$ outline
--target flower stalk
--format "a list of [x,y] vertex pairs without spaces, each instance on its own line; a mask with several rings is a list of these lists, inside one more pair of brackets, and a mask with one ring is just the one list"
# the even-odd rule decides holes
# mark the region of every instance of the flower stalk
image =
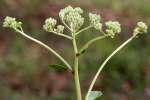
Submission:
[[47,45],[40,41],[34,38],[33,38],[30,36],[26,34],[22,31],[21,32],[22,28],[21,27],[21,30],[16,29],[16,32],[20,33],[20,34],[29,39],[33,41],[41,46],[45,48],[49,51],[51,52],[57,57],[67,66],[70,71],[72,71],[71,65],[61,56],[53,49]]
[[109,36],[107,35],[102,35],[104,36],[99,36],[95,38],[90,40],[85,44],[83,45],[79,51],[79,54],[82,54],[87,48],[88,50],[88,47],[97,41],[105,38]]
[[[134,29],[133,34],[131,37],[122,44],[115,50],[109,55],[99,68],[92,81],[89,87],[88,91],[86,95],[85,100],[88,100],[90,93],[92,90],[94,86],[94,84],[95,84],[98,77],[105,66],[112,57],[119,51],[129,43],[136,37],[137,37],[137,35],[141,34],[146,33],[148,28],[146,24],[143,22],[138,22],[137,25],[138,26]],[[119,32],[120,30],[120,29],[116,27],[117,26],[120,26],[119,23],[109,22],[107,22],[107,27],[108,25],[109,29],[114,29],[112,30],[117,31],[117,28]],[[111,37],[115,35],[111,33]],[[116,25],[115,27],[114,28],[115,23]]]
[[73,73],[74,77],[76,90],[77,100],[82,100],[81,88],[80,85],[79,74],[78,70],[79,72],[78,66],[79,68],[78,64],[79,62],[78,61],[79,59],[77,55],[78,51],[77,45],[76,42],[75,34],[73,33],[72,32],[73,36],[73,40],[72,43],[73,41],[74,55],[74,75]]
[[58,33],[54,31],[51,32],[54,33],[56,35],[58,35],[66,38],[70,40],[72,40],[72,37],[61,33]]
[[77,32],[75,35],[77,35],[93,27],[91,24],[90,26],[88,26]]
[[95,75],[88,90],[85,100],[88,100],[89,95],[93,88],[95,83],[96,83],[96,81],[102,70],[111,58],[119,51],[124,47],[136,37],[134,35],[127,40],[114,51],[112,52],[102,64]]

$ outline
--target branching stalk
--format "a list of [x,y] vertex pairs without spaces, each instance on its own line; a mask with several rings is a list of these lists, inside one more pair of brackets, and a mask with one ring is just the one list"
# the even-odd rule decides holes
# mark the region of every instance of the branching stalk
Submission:
[[75,58],[74,59],[74,76],[75,84],[76,88],[77,100],[82,100],[82,96],[81,91],[80,83],[78,69],[78,56],[76,55],[78,52],[76,41],[75,35],[73,32],[73,42],[74,54]]
[[85,50],[91,45],[95,42],[102,39],[106,38],[108,35],[102,35],[104,36],[99,36],[95,38],[90,40],[86,43],[85,42],[85,46],[84,44],[79,51],[79,54],[83,52]]
[[82,29],[75,34],[76,35],[80,34],[80,33],[89,29],[93,27],[94,26],[89,25],[91,26],[86,27],[83,29]]
[[102,70],[109,60],[119,51],[130,42],[135,38],[135,35],[134,35],[127,40],[121,45],[113,52],[108,56],[108,57],[102,64],[98,70],[92,81],[87,93],[85,100],[88,100],[89,95],[92,90],[95,83]]
[[65,23],[66,22],[62,20],[62,22],[65,26],[65,28],[66,26],[68,30],[71,31],[72,31],[70,27]]
[[51,32],[55,34],[66,38],[72,40],[72,37],[61,33],[58,33],[54,31]]
[[21,30],[17,29],[16,30],[16,31],[25,37],[35,42],[45,48],[51,52],[57,57],[67,66],[70,71],[72,71],[72,69],[69,63],[61,56],[53,49],[42,42],[36,39],[31,37],[31,36],[28,35],[23,32],[22,27]]

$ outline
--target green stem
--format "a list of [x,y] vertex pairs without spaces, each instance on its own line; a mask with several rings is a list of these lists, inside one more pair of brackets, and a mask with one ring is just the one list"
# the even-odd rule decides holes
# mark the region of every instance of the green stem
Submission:
[[62,22],[65,26],[65,28],[66,26],[68,30],[71,31],[72,31],[70,27],[66,24],[64,20],[61,20]]
[[99,36],[95,38],[90,40],[79,50],[79,54],[83,52],[85,50],[92,44],[98,40],[102,39],[107,37],[109,35],[105,35],[103,36]]
[[34,38],[33,38],[30,36],[24,33],[22,28],[21,27],[21,31],[17,29],[15,30],[25,37],[35,42],[45,48],[51,52],[57,57],[67,66],[70,71],[72,71],[72,69],[69,63],[61,56],[54,50],[53,49],[42,42]]
[[94,26],[89,25],[91,26],[86,27],[83,29],[77,32],[75,35],[77,35],[84,31],[85,31],[93,27]]
[[80,83],[79,79],[78,66],[78,56],[77,55],[78,51],[76,41],[75,35],[73,32],[73,40],[74,54],[75,57],[74,62],[74,77],[76,89],[77,100],[82,100],[82,97]]
[[54,31],[52,31],[53,34],[61,36],[66,38],[72,40],[72,37],[69,36],[62,33],[58,33]]
[[113,52],[108,56],[108,57],[102,64],[98,70],[92,81],[92,82],[88,90],[85,100],[88,100],[89,95],[92,90],[95,83],[99,75],[104,67],[111,58],[119,51],[126,45],[130,42],[131,42],[134,37],[135,39],[135,35],[131,37],[127,40],[121,45]]

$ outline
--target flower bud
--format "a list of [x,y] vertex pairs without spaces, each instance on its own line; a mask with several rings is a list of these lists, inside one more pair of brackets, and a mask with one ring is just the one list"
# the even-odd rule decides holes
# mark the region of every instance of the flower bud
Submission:
[[135,35],[145,33],[147,33],[148,26],[143,22],[139,22],[138,21],[137,26],[134,30],[133,34]]
[[83,11],[81,8],[77,7],[73,9],[71,6],[69,6],[65,8],[60,11],[59,15],[61,20],[68,24],[72,31],[75,32],[79,30],[83,24],[84,22],[84,18],[80,15],[84,12]]
[[58,33],[63,33],[64,29],[64,26],[60,25],[58,25],[56,31]]
[[100,23],[98,23],[94,25],[94,27],[96,30],[100,30],[101,32],[102,28],[102,24]]
[[106,25],[106,33],[112,37],[113,38],[114,37],[116,33],[120,33],[121,31],[121,26],[119,22],[115,21],[109,21],[105,23]]
[[13,18],[8,16],[4,19],[3,26],[4,27],[6,27],[16,29],[21,27],[22,23],[23,22],[20,22],[16,21],[16,18]]
[[84,22],[84,18],[82,18],[82,17],[79,13],[75,12],[70,12],[70,13],[66,15],[66,20],[65,20],[69,25],[74,32],[78,31],[83,24]]
[[89,13],[89,17],[90,23],[96,30],[102,30],[102,24],[100,23],[101,19],[100,15]]
[[100,22],[101,18],[99,15],[95,14],[89,13],[89,16],[90,24],[94,25]]
[[50,17],[51,18],[49,18],[45,20],[45,24],[43,25],[43,29],[48,32],[54,31],[54,27],[56,26],[57,21],[54,19]]

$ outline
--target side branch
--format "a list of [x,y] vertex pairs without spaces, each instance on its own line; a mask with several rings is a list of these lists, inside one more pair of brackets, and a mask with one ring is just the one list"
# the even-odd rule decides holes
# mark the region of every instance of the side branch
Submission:
[[72,32],[71,28],[66,24],[64,20],[61,20],[63,24],[67,27],[68,30]]
[[75,35],[77,35],[84,31],[85,31],[93,27],[94,26],[89,25],[91,26],[86,27],[83,29],[77,32]]
[[58,33],[54,31],[52,31],[52,33],[66,38],[72,40],[72,37],[61,33]]
[[102,70],[109,60],[119,51],[130,42],[134,39],[132,38],[135,38],[135,35],[134,35],[127,40],[121,45],[113,52],[112,52],[108,57],[102,64],[98,70],[92,81],[92,82],[89,88],[87,93],[86,98],[85,100],[88,100],[89,95],[92,90],[95,83]]
[[22,27],[21,30],[17,29],[15,30],[25,37],[35,42],[45,48],[51,52],[63,62],[68,68],[68,69],[72,71],[72,69],[69,63],[61,56],[53,49],[42,42],[36,39],[31,37],[31,36],[28,35],[23,32]]
[[105,36],[99,36],[95,38],[90,40],[86,43],[85,43],[84,47],[83,45],[79,52],[79,54],[83,53],[90,45],[99,40],[102,39],[106,38],[108,35],[103,35]]

